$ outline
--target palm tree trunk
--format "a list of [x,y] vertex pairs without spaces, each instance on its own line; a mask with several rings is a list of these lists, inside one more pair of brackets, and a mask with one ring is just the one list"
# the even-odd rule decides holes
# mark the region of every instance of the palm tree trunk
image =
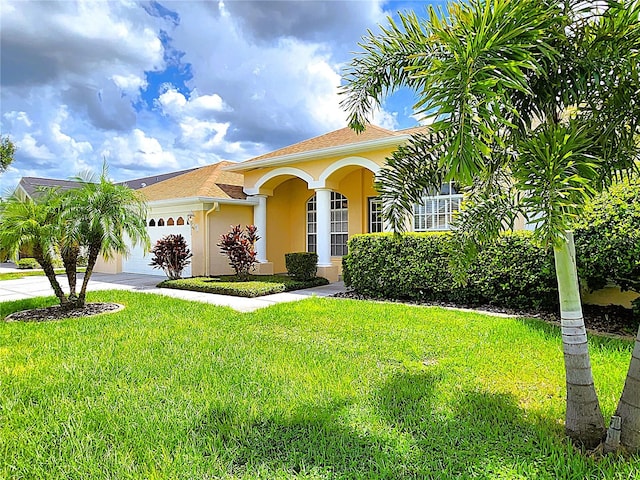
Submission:
[[87,286],[95,265],[100,252],[100,247],[98,246],[90,245],[88,258],[87,265],[85,272],[81,289],[76,302],[77,307],[80,308],[85,305],[86,293]]
[[630,452],[637,452],[640,448],[640,328],[639,328],[630,364],[622,394],[615,415],[620,417],[621,421],[620,430],[620,443]]
[[68,280],[70,290],[69,299],[71,303],[75,302],[77,297],[76,293],[77,273],[77,261],[79,253],[79,246],[75,245],[62,247],[61,252],[66,275]]
[[68,303],[68,300],[63,291],[56,277],[55,270],[51,262],[47,259],[45,257],[40,246],[35,246],[32,253],[42,268],[55,294],[59,301],[61,306],[65,307]]
[[575,250],[572,232],[567,232],[564,243],[554,247],[554,254],[560,301],[562,339],[565,365],[567,396],[567,406],[565,424],[565,432],[571,439],[580,443],[589,448],[595,447],[602,441],[605,434],[604,422],[593,380],[584,321],[581,305],[575,257]]

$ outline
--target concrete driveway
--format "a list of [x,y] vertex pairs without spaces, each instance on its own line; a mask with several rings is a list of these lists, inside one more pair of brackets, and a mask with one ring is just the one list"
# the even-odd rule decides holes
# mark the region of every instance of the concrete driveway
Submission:
[[[247,312],[279,303],[296,301],[313,296],[326,297],[345,290],[343,282],[339,282],[325,286],[264,296],[256,298],[247,298],[171,289],[160,289],[155,286],[167,277],[163,276],[124,273],[116,274],[93,273],[88,286],[89,291],[117,289],[157,294],[194,301],[230,307],[239,311]],[[1,302],[26,299],[43,296],[52,296],[53,292],[45,276],[32,276],[14,280],[0,281],[0,308]],[[58,275],[58,280],[65,291],[68,292],[68,283],[64,275]],[[83,278],[81,273],[78,278]]]

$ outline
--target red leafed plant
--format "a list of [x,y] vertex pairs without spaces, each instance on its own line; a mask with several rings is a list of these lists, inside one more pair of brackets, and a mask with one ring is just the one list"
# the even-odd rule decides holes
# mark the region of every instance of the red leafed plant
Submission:
[[236,226],[231,226],[231,230],[227,233],[220,236],[220,242],[216,245],[221,248],[222,253],[228,256],[230,266],[234,269],[239,280],[247,280],[250,271],[257,262],[256,253],[254,246],[256,241],[260,238],[257,234],[257,227],[253,225],[248,225],[244,231],[239,224]]
[[183,236],[181,235],[170,234],[163,237],[157,241],[151,251],[153,255],[150,265],[155,268],[162,268],[170,280],[173,280],[181,278],[182,271],[190,262],[192,255]]

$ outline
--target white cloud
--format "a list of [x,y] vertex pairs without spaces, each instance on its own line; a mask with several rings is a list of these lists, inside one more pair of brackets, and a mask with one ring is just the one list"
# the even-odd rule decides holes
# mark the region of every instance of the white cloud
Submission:
[[129,74],[125,75],[114,75],[110,78],[122,92],[128,95],[133,97],[137,97],[141,89],[147,88],[147,83],[146,79],[134,74]]
[[[213,2],[191,1],[164,2],[104,1],[35,1],[1,0],[0,35],[2,70],[0,94],[2,133],[14,137],[19,147],[13,169],[24,174],[65,178],[88,166],[99,171],[104,153],[112,165],[111,172],[118,180],[226,160],[240,160],[344,126],[346,118],[339,105],[340,64],[349,60],[361,35],[385,19],[381,0],[305,2]],[[396,113],[380,111],[373,121],[389,129],[397,125]],[[15,174],[13,170],[0,177],[0,187]],[[166,67],[174,68],[165,78],[161,73]]]
[[157,101],[164,113],[175,118],[180,118],[184,116],[198,117],[222,111],[229,110],[229,107],[225,104],[220,96],[216,94],[208,95],[199,95],[197,89],[193,90],[189,99],[188,99],[175,88],[169,87],[166,91],[159,96]]
[[140,169],[148,168],[155,169],[162,168],[167,171],[178,167],[178,163],[173,153],[164,151],[159,141],[155,138],[151,137],[147,137],[143,131],[139,129],[134,129],[128,136],[115,136],[105,141],[100,150],[100,154],[101,158],[105,158],[109,164],[114,166],[133,167]]

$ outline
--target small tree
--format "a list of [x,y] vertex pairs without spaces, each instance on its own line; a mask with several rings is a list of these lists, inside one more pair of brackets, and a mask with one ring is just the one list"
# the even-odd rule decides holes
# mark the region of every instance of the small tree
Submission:
[[0,137],[0,173],[4,172],[13,161],[15,152],[15,145],[8,136],[6,137]]
[[156,242],[152,250],[153,256],[150,265],[154,268],[161,268],[170,280],[180,279],[184,269],[190,262],[192,255],[183,236],[179,234],[177,235],[171,234],[165,236]]
[[257,263],[256,252],[254,248],[255,242],[260,238],[257,234],[257,227],[253,225],[248,225],[244,231],[240,225],[232,226],[228,233],[221,235],[220,242],[216,245],[221,248],[223,254],[227,255],[229,261],[229,265],[234,269],[239,280],[246,280],[255,263]]

